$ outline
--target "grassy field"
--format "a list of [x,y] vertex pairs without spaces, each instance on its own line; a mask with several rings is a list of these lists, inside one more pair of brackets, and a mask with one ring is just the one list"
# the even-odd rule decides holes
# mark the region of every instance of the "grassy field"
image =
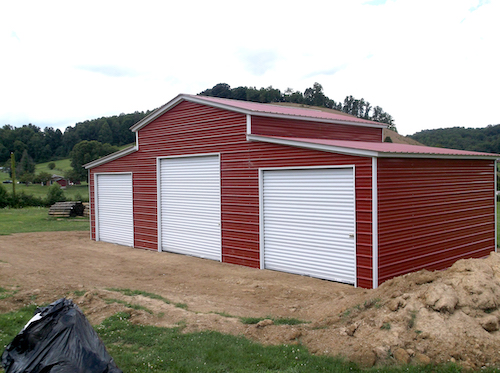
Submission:
[[[80,185],[69,186],[64,189],[64,194],[67,200],[77,200],[88,201],[89,199],[88,183],[84,182]],[[52,170],[48,167],[49,162],[38,164],[36,166],[36,173],[45,172],[52,174],[63,175],[67,171],[71,169],[70,160],[68,159],[61,159],[63,160],[53,161],[57,166]],[[43,186],[38,184],[34,185],[15,184],[16,193],[24,192],[26,194],[38,197],[45,198],[48,190],[48,186]],[[4,172],[0,172],[0,182],[6,180],[10,180],[9,174]],[[6,188],[9,193],[12,193],[12,184],[1,184]]]
[[[121,312],[107,319],[95,329],[119,368],[124,372],[211,372],[262,373],[279,372],[283,373],[318,372],[429,372],[441,373],[466,372],[458,366],[450,364],[444,365],[412,366],[390,366],[366,369],[362,369],[355,364],[337,358],[311,355],[305,347],[299,344],[271,346],[264,346],[241,337],[232,336],[210,331],[194,333],[182,333],[182,325],[176,328],[166,328],[138,325],[129,322],[130,312]],[[30,305],[15,312],[0,314],[0,346],[6,346],[31,318],[36,307]],[[0,300],[2,292],[8,296],[11,292],[0,287]],[[491,368],[482,370],[482,372],[499,372]]]
[[[53,174],[57,174],[62,176],[65,172],[71,170],[71,162],[69,158],[65,159],[59,160],[53,161],[42,163],[36,165],[36,173],[45,172]],[[56,164],[55,168],[51,170],[48,165],[52,162]]]
[[48,208],[34,207],[19,209],[10,209],[8,208],[0,209],[0,235],[4,235],[16,233],[38,232],[59,231],[89,231],[90,227],[88,218],[81,217],[69,218],[57,218],[48,216]]
[[[89,200],[89,192],[87,183],[83,183],[82,185],[69,186],[64,189],[63,190],[66,200],[81,200],[85,202]],[[40,185],[39,184],[33,185],[16,184],[15,189],[17,194],[23,192],[26,194],[31,195],[38,197],[45,198],[47,194],[49,187]],[[12,184],[2,184],[6,190],[10,193],[12,193]]]

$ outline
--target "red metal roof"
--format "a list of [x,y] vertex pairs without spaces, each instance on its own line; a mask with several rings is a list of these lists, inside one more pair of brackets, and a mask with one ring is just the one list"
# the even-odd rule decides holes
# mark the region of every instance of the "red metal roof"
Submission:
[[312,145],[307,147],[315,147],[319,150],[326,150],[330,147],[332,151],[342,151],[342,149],[350,153],[359,153],[359,155],[363,155],[380,157],[403,156],[409,157],[412,156],[419,157],[423,156],[438,157],[493,158],[500,158],[500,154],[478,152],[443,148],[384,142],[379,143],[375,142],[350,141],[310,138],[302,138],[267,136],[249,135],[249,139],[253,140],[278,143],[295,146]]
[[183,96],[204,101],[215,103],[252,112],[254,114],[260,113],[265,114],[274,114],[291,116],[309,118],[322,119],[358,123],[363,123],[373,125],[377,125],[381,127],[386,127],[386,124],[363,119],[343,113],[339,113],[324,111],[318,109],[297,107],[290,106],[274,105],[271,103],[261,103],[246,101],[213,97],[192,95],[183,95]]
[[130,128],[134,132],[136,132],[162,115],[183,101],[187,101],[215,107],[248,115],[296,119],[313,121],[331,123],[345,124],[369,127],[386,128],[387,124],[377,122],[363,119],[344,113],[333,110],[288,106],[274,104],[268,104],[237,100],[195,95],[179,94],[179,95],[141,120]]

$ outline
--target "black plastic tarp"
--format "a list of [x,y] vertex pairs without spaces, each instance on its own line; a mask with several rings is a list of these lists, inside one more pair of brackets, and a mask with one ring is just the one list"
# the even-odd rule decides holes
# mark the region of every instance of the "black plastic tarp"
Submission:
[[80,309],[69,299],[61,298],[47,307],[37,309],[35,315],[6,348],[2,355],[1,362],[6,373],[122,373],[106,350],[104,345]]

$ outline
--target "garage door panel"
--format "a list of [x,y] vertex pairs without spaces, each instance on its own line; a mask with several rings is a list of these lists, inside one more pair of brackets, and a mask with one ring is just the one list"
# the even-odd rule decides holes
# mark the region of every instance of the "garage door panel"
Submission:
[[277,270],[355,284],[355,241],[353,237],[355,230],[354,172],[352,167],[344,168],[278,170],[263,170],[263,230],[264,268]]
[[133,212],[132,174],[103,174],[101,175],[96,175],[97,201],[97,227],[99,236],[99,240],[107,242],[130,246],[134,246]]
[[219,156],[199,156],[162,159],[160,163],[161,223],[161,244],[162,250],[191,255],[220,261],[221,255],[220,209],[220,177]]

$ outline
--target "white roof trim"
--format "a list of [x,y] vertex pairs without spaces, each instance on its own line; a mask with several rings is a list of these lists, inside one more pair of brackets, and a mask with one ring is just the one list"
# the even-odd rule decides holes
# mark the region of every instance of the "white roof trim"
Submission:
[[478,155],[442,154],[427,153],[393,152],[385,152],[362,149],[351,147],[346,147],[335,145],[330,145],[307,142],[290,139],[276,138],[257,135],[247,135],[247,141],[258,141],[283,145],[305,148],[309,149],[358,156],[384,158],[417,158],[440,159],[481,159],[485,160],[490,159],[498,159],[500,157],[495,155],[485,155],[478,152]]
[[96,167],[109,162],[127,155],[132,153],[138,150],[137,144],[133,146],[129,147],[110,154],[88,163],[82,166],[86,168],[84,169],[88,169]]
[[252,141],[258,141],[271,143],[290,146],[305,148],[315,150],[345,154],[358,156],[377,157],[379,152],[350,148],[319,144],[279,138],[275,138],[257,135],[247,135],[247,140]]
[[187,101],[213,107],[240,113],[245,115],[249,115],[285,119],[289,119],[318,122],[349,125],[378,128],[386,128],[387,124],[368,123],[344,120],[336,119],[318,118],[314,117],[291,115],[265,112],[249,110],[218,102],[203,99],[204,96],[195,96],[184,94],[180,94],[131,127],[129,128],[135,132],[139,130],[178,104],[183,101]]

